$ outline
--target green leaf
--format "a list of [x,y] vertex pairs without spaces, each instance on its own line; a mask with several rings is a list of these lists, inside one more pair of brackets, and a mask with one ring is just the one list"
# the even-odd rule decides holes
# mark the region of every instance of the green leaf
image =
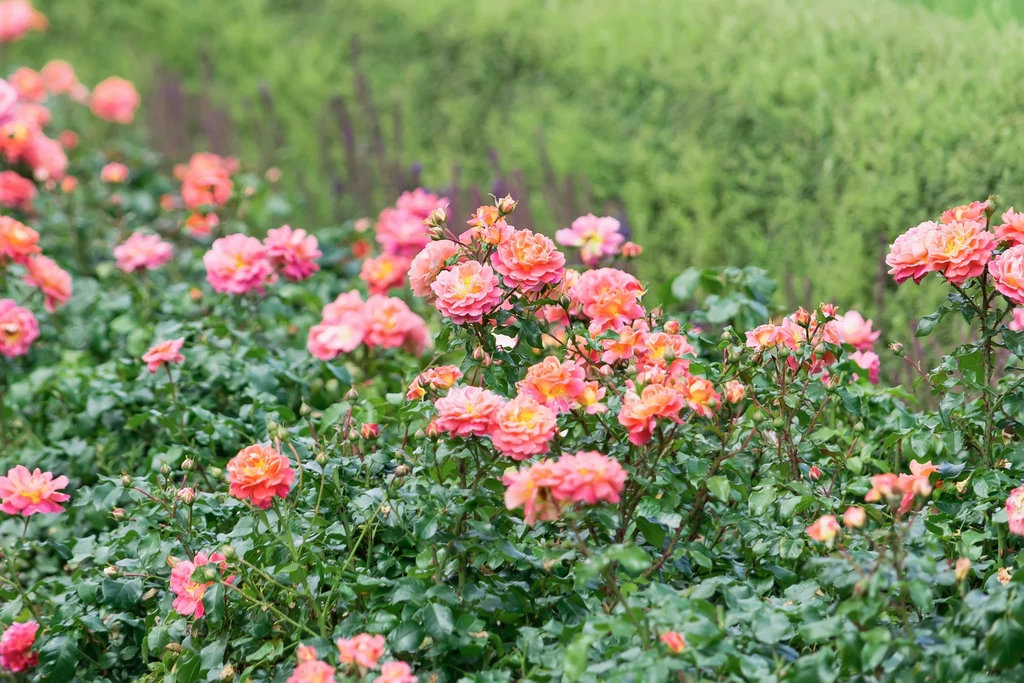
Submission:
[[777,495],[775,488],[769,485],[764,485],[756,489],[751,493],[749,501],[750,511],[753,517],[758,518],[767,513],[770,507],[775,502]]
[[940,309],[939,311],[923,317],[920,320],[915,331],[915,337],[926,337],[931,333],[935,325],[940,322],[945,312],[944,310]]
[[222,621],[225,609],[225,589],[222,583],[216,582],[211,586],[209,586],[203,595],[202,600],[205,612],[205,618],[212,623],[218,623]]
[[691,267],[681,273],[673,280],[671,288],[672,295],[680,302],[684,302],[690,299],[696,292],[700,284],[701,278],[701,272],[697,268]]
[[1024,655],[1024,630],[1018,622],[1009,618],[1001,618],[996,621],[986,636],[984,643],[990,665],[1000,669],[1014,667]]
[[194,683],[199,680],[202,672],[202,661],[200,656],[195,653],[190,651],[185,651],[181,656],[176,663],[174,671],[174,683]]
[[449,635],[454,631],[454,622],[451,610],[447,606],[437,603],[429,603],[424,610],[423,622],[426,632],[435,639],[439,639]]
[[579,680],[586,669],[589,657],[588,652],[597,635],[590,633],[579,633],[565,649],[563,661],[563,674],[570,683],[574,683]]
[[45,683],[63,683],[73,680],[79,657],[78,642],[78,635],[75,631],[67,635],[62,634],[51,637],[42,647],[39,654],[41,680]]
[[624,570],[630,573],[637,574],[647,569],[652,563],[650,556],[642,549],[632,544],[610,546],[604,554],[607,558],[617,561]]
[[111,579],[105,579],[102,584],[102,593],[104,602],[117,610],[128,610],[139,602],[142,594],[142,587],[141,580],[135,579],[124,581],[118,581]]
[[724,502],[728,502],[730,490],[730,482],[725,476],[717,475],[708,479],[707,484],[708,489],[715,498]]

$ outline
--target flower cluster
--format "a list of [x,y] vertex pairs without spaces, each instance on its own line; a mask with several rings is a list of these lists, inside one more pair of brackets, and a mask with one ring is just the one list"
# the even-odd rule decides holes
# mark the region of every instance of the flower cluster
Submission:
[[306,279],[320,269],[316,261],[321,255],[317,239],[303,230],[295,230],[286,225],[269,231],[264,241],[239,233],[232,234],[215,240],[203,258],[207,273],[207,280],[217,292],[232,294],[245,294],[251,291],[263,293],[266,286],[276,282],[278,269],[286,279],[294,282]]
[[411,310],[405,302],[397,298],[374,294],[364,301],[358,291],[353,290],[338,296],[335,301],[324,306],[321,323],[310,328],[306,345],[311,354],[324,361],[332,360],[341,354],[351,353],[362,344],[370,348],[394,349],[402,348],[415,355],[420,355],[431,345],[431,339],[425,321]]
[[542,460],[516,470],[510,469],[505,472],[502,482],[506,485],[505,499],[506,507],[510,510],[523,507],[525,523],[532,525],[539,521],[551,521],[557,519],[564,507],[573,504],[595,505],[601,502],[618,504],[628,474],[616,460],[595,451],[580,451],[575,454],[564,454],[556,461]]
[[[169,558],[169,562],[172,566],[170,581],[170,590],[176,596],[172,604],[174,610],[183,616],[201,619],[205,614],[203,599],[206,591],[214,582],[213,580],[201,581],[196,581],[196,571],[208,565],[216,568],[221,572],[227,568],[226,556],[219,552],[208,553],[199,551],[192,560],[182,560],[174,558]],[[232,583],[234,578],[229,576],[224,579],[226,583]]]

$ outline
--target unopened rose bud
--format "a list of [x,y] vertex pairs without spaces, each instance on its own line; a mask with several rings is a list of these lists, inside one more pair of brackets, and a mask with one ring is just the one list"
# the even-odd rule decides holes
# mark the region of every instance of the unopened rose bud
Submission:
[[472,355],[473,359],[479,361],[483,359],[486,355],[486,353],[482,347],[477,347],[473,349]]
[[358,233],[363,233],[370,229],[371,223],[371,219],[363,217],[365,218],[360,218],[354,221],[353,227],[354,231]]
[[433,210],[424,221],[427,226],[432,228],[443,227],[447,220],[446,207],[438,207]]
[[344,396],[345,400],[352,402],[358,399],[359,397],[358,391],[353,386]]
[[905,355],[904,346],[898,342],[894,342],[889,345],[890,350],[898,357],[902,357]]
[[380,433],[380,426],[376,423],[363,423],[360,427],[360,433],[363,439],[370,440],[376,439]]
[[360,436],[358,432],[354,429],[350,429],[347,434],[347,441],[353,441],[357,440]]
[[194,462],[192,458],[186,458],[181,465],[181,469],[184,471],[189,471],[194,469]]
[[518,202],[512,199],[510,194],[498,200],[497,205],[499,212],[504,216],[512,213],[517,206]]
[[856,432],[863,432],[864,430],[864,426],[863,422],[858,422],[853,426],[853,430]]
[[428,438],[436,438],[440,435],[441,431],[434,420],[426,426],[425,433]]
[[165,477],[169,475],[172,471],[170,467],[167,463],[161,464],[160,473]]
[[191,505],[196,499],[196,493],[194,489],[190,487],[183,487],[176,493],[177,497],[184,505]]
[[866,514],[863,508],[856,506],[851,506],[844,512],[843,519],[843,524],[849,528],[859,528],[863,526],[866,520]]
[[212,467],[207,470],[207,472],[210,476],[218,480],[223,478],[224,474],[223,469],[216,467]]
[[111,511],[111,516],[114,520],[119,522],[124,521],[127,517],[127,512],[122,508],[116,507]]
[[279,440],[283,442],[287,442],[291,436],[288,431],[283,425],[278,425],[276,432],[274,435]]
[[222,553],[228,561],[232,561],[237,557],[237,553],[235,549],[231,544],[226,545],[222,546],[221,551]]
[[304,417],[308,417],[310,415],[311,409],[307,404],[303,401],[300,406],[300,415]]
[[331,378],[326,381],[325,386],[326,391],[330,393],[334,393],[338,391],[340,385],[339,381],[335,378]]
[[640,256],[643,250],[641,246],[631,241],[628,241],[621,246],[621,255],[626,258],[634,258]]
[[265,176],[266,180],[270,183],[276,183],[280,181],[282,174],[279,168],[275,167],[272,167],[266,170]]
[[664,331],[669,334],[678,334],[681,328],[680,323],[676,320],[669,320],[664,325]]
[[817,481],[821,476],[821,472],[820,468],[816,465],[815,465],[810,468],[809,472],[809,476],[812,481]]
[[[206,582],[218,580],[219,572],[217,566],[211,563],[199,568],[200,579]],[[197,573],[194,569],[193,574]]]
[[196,287],[192,287],[189,293],[191,299],[195,302],[199,302],[203,298],[203,294],[202,290]]
[[961,582],[966,579],[970,571],[972,563],[968,557],[959,557],[955,564],[955,577],[957,582]]
[[329,459],[325,452],[319,452],[315,457],[315,461],[322,467],[326,465]]
[[411,470],[407,465],[402,464],[396,467],[394,473],[396,477],[403,477],[408,476]]
[[106,577],[112,579],[116,578],[120,575],[120,571],[118,567],[110,565],[103,569],[103,572]]
[[123,472],[120,478],[122,486],[127,488],[133,486],[133,477],[128,474]]

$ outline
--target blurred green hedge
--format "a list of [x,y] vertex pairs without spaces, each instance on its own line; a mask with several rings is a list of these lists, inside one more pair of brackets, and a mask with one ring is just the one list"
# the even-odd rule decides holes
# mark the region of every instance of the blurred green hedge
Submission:
[[644,276],[658,285],[688,265],[759,263],[776,275],[798,303],[806,303],[805,277],[810,279],[810,304],[825,298],[883,316],[894,337],[907,337],[907,320],[928,312],[936,291],[906,286],[896,295],[881,268],[887,242],[896,234],[949,206],[996,193],[1024,205],[1024,89],[1024,32],[1017,26],[937,14],[912,4],[878,0],[843,3],[826,0],[429,0],[216,0],[135,0],[131,3],[54,0],[39,5],[51,18],[51,34],[15,45],[4,60],[40,66],[44,57],[65,56],[91,81],[114,71],[147,84],[155,59],[199,83],[201,49],[211,56],[215,98],[241,115],[260,83],[268,83],[286,131],[285,169],[311,165],[320,147],[315,123],[329,97],[355,89],[351,39],[362,42],[361,61],[381,111],[398,105],[403,111],[405,158],[423,163],[426,184],[445,184],[456,161],[466,179],[486,181],[493,171],[486,151],[495,147],[507,165],[522,169],[534,189],[545,183],[537,139],[541,133],[555,169],[586,176],[597,207],[607,200],[623,201],[638,240],[647,247]]

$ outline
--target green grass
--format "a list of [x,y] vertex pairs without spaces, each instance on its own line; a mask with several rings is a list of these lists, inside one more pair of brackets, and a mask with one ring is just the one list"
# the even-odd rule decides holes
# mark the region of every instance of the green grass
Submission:
[[[466,181],[486,182],[493,174],[487,151],[496,147],[507,165],[523,169],[535,195],[546,185],[536,139],[542,132],[555,169],[587,177],[597,209],[610,200],[624,203],[646,254],[644,276],[658,284],[688,265],[760,263],[783,281],[791,277],[800,304],[826,299],[881,315],[897,337],[906,337],[907,321],[931,310],[937,292],[906,286],[897,293],[880,272],[887,240],[948,206],[995,193],[1024,204],[1024,110],[1019,86],[1024,75],[1024,31],[989,8],[966,17],[894,0],[840,3],[829,0],[579,0],[430,0],[322,0],[312,3],[259,0],[141,0],[130,4],[56,0],[41,6],[51,16],[52,34],[17,45],[6,59],[41,64],[44,56],[68,57],[92,80],[114,71],[146,83],[156,59],[199,82],[196,54],[204,48],[215,63],[215,96],[245,120],[244,103],[264,81],[274,92],[288,141],[282,164],[293,178],[303,174],[319,199],[309,211],[324,216],[328,184],[319,172],[317,120],[328,97],[354,92],[350,39],[360,36],[363,63],[382,111],[398,105],[404,113],[405,158],[424,163],[426,183],[447,184],[452,163],[460,163]],[[560,227],[542,205],[538,214],[549,231]],[[803,298],[805,277],[812,283],[810,302]]]

